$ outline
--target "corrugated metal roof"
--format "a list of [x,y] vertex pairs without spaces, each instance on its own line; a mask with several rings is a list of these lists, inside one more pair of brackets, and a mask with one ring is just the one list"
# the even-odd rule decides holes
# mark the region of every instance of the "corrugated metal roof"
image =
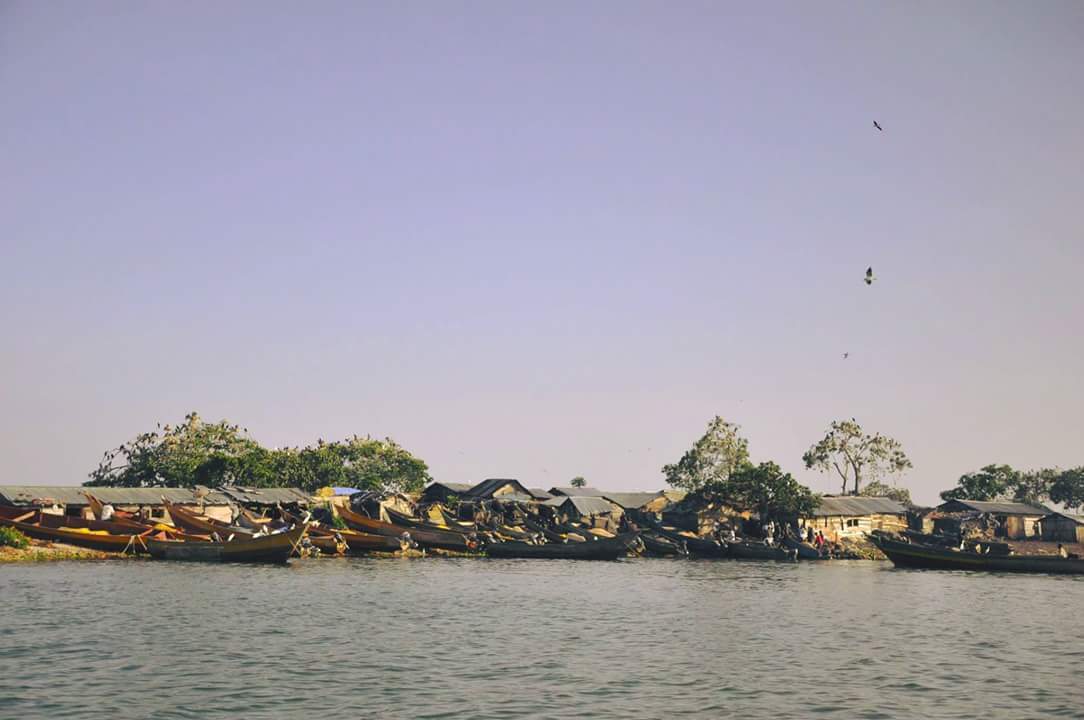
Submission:
[[950,511],[954,503],[964,508],[983,513],[999,515],[1045,515],[1049,513],[1048,509],[1017,502],[981,501],[967,500],[949,500],[936,508],[943,511]]
[[533,497],[539,500],[546,500],[554,497],[548,492],[544,489],[540,488],[528,488],[528,490]]
[[492,497],[494,492],[504,486],[510,484],[514,484],[517,488],[516,492],[523,494],[530,495],[528,491],[518,480],[505,478],[491,478],[483,481],[472,487],[464,493],[466,496],[476,498],[487,498]]
[[273,505],[279,503],[287,504],[294,503],[308,503],[311,499],[310,494],[298,488],[281,487],[269,488],[252,488],[236,486],[226,486],[218,489],[237,502],[244,503]]
[[549,489],[549,494],[555,496],[598,497],[603,497],[605,493],[599,489],[588,487],[556,486]]
[[492,500],[502,502],[538,503],[538,500],[533,495],[518,493],[503,493],[492,498]]
[[1060,512],[1053,512],[1043,517],[1045,521],[1047,518],[1058,517],[1069,519],[1079,525],[1084,525],[1084,515],[1079,515]]
[[545,505],[553,507],[560,507],[567,503],[572,504],[580,515],[603,514],[613,512],[613,507],[609,501],[601,497],[559,496],[542,503]]
[[610,492],[605,493],[602,497],[615,503],[625,509],[634,509],[639,508],[661,497],[666,497],[661,491],[653,492],[638,491],[636,492],[622,492],[618,493]]
[[[161,505],[163,495],[170,502],[182,504],[194,504],[200,501],[190,488],[161,488],[92,487],[78,486],[0,486],[0,502],[11,505],[33,505],[38,500],[51,500],[63,505],[83,506],[89,504],[83,492],[89,492],[102,501],[114,505]],[[228,499],[221,493],[213,490],[208,492],[202,501],[210,505],[225,505]]]
[[422,491],[424,492],[436,487],[442,487],[454,493],[463,493],[467,491],[472,487],[470,484],[462,483],[436,482],[432,482]]
[[879,497],[865,497],[857,496],[839,497],[827,496],[820,498],[817,508],[812,513],[813,517],[834,516],[860,516],[874,514],[906,514],[907,509],[903,504],[889,498]]

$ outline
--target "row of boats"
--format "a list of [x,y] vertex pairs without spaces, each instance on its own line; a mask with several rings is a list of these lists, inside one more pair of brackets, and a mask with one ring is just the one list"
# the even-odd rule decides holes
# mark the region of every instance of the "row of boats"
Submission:
[[961,542],[954,538],[908,531],[897,533],[874,531],[870,538],[895,566],[907,568],[1053,574],[1084,574],[1084,559],[1073,555],[1025,555],[1015,554],[1007,543],[982,541],[969,543]]
[[356,555],[399,553],[417,549],[439,553],[482,555],[498,558],[527,558],[613,560],[630,554],[669,557],[683,556],[793,561],[801,554],[798,548],[775,547],[756,541],[705,538],[670,527],[634,528],[616,534],[576,523],[546,524],[522,517],[516,526],[498,522],[487,525],[462,521],[444,513],[437,522],[430,517],[413,517],[385,507],[383,520],[374,518],[347,507],[334,508],[340,523],[321,523],[278,507],[275,519],[259,517],[242,508],[233,522],[225,522],[164,500],[171,524],[149,520],[132,514],[116,512],[107,519],[89,519],[56,515],[18,508],[0,507],[0,525],[10,526],[33,538],[111,552],[141,554],[168,560],[247,562],[285,562],[289,557],[309,554]]

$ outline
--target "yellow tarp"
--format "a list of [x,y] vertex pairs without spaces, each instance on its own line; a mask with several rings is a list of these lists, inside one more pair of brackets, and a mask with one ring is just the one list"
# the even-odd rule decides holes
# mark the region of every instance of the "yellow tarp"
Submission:
[[108,531],[97,530],[93,530],[86,528],[69,528],[65,527],[60,529],[66,532],[77,533],[100,535],[109,535]]

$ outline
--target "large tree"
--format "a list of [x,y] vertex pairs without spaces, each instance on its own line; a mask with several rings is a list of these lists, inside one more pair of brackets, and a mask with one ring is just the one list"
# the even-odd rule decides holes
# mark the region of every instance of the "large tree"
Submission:
[[191,413],[177,426],[159,426],[156,431],[142,434],[106,453],[98,468],[91,472],[87,485],[141,487],[166,486],[173,487],[212,486],[230,484],[259,487],[296,486],[310,491],[325,486],[348,486],[363,489],[418,490],[430,480],[427,465],[390,439],[379,440],[356,436],[346,440],[327,443],[322,440],[315,445],[301,448],[267,449],[249,437],[244,429],[226,422],[204,423],[196,413]]
[[586,486],[586,480],[581,476],[575,476],[570,482],[571,487],[582,488]]
[[989,501],[1005,499],[1012,497],[1021,480],[1021,473],[1010,466],[1003,464],[990,464],[973,473],[968,473],[960,477],[956,487],[939,493],[943,500],[966,499],[981,501]]
[[797,482],[789,473],[784,473],[775,462],[765,462],[756,466],[746,464],[732,473],[726,481],[716,485],[711,485],[707,489],[736,507],[756,511],[762,519],[772,519],[782,520],[811,514],[816,507],[817,497],[806,487]]
[[1052,501],[1059,503],[1070,509],[1076,509],[1084,507],[1084,466],[1060,472],[1050,485],[1049,496]]
[[853,484],[853,494],[858,495],[862,481],[875,480],[889,473],[899,473],[913,466],[902,449],[902,445],[896,440],[878,433],[866,434],[859,424],[853,419],[832,422],[825,436],[808,450],[803,456],[806,467],[824,472],[835,472],[842,481],[842,494],[846,494],[848,484]]
[[709,424],[706,433],[675,463],[666,465],[661,469],[668,483],[674,487],[690,492],[698,492],[706,486],[723,484],[738,469],[748,464],[748,442],[739,435],[739,426],[726,421],[717,415]]

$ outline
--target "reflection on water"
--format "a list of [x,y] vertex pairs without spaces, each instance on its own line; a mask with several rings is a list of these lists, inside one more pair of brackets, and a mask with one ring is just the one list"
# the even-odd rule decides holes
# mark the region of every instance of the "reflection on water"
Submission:
[[27,718],[286,718],[290,717],[471,718],[645,718],[676,717],[1003,718],[1084,716],[1084,687],[1077,672],[1084,664],[1084,578],[985,575],[897,570],[883,563],[770,564],[717,561],[636,560],[610,563],[542,561],[336,559],[293,563],[286,568],[126,562],[0,567],[0,716]]

